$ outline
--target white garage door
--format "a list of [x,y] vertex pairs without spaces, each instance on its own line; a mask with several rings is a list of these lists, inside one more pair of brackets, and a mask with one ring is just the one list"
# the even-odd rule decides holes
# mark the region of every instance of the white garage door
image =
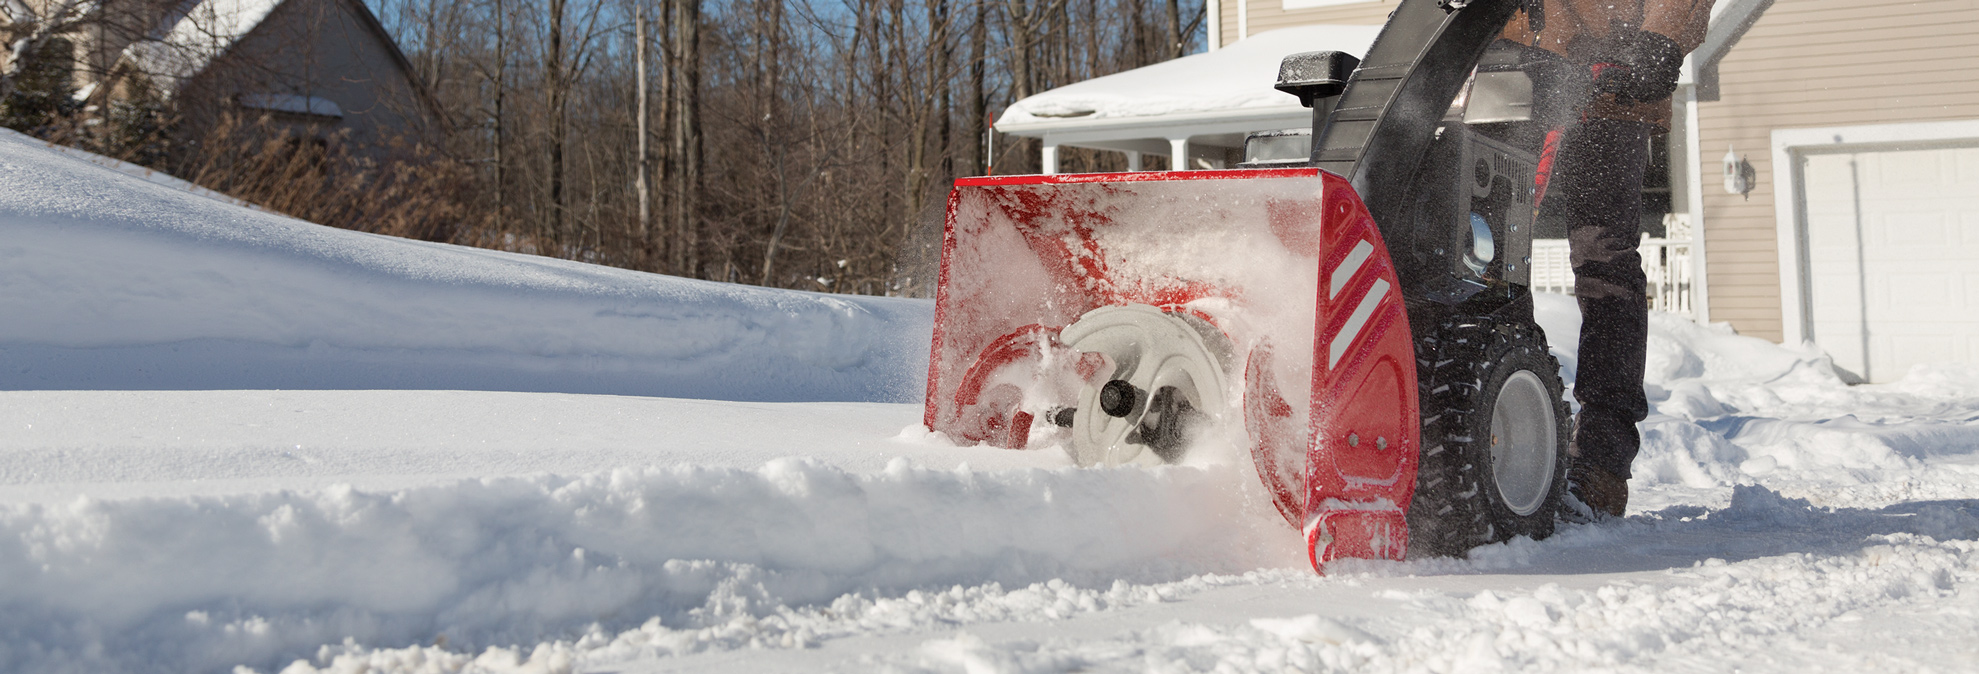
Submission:
[[1809,260],[1807,270],[1813,339],[1834,357],[1837,365],[1871,383],[1900,379],[1915,363],[1979,362],[1979,148],[1812,154],[1805,159],[1804,172]]

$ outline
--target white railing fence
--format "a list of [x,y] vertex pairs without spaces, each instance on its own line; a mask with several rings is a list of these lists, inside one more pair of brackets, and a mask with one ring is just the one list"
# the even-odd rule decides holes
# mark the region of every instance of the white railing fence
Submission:
[[[1650,308],[1695,318],[1693,296],[1692,238],[1687,218],[1675,215],[1665,218],[1666,237],[1653,239],[1645,234],[1640,240],[1639,249],[1647,282],[1647,292]],[[1573,294],[1574,282],[1569,253],[1568,241],[1564,239],[1534,239],[1531,256],[1531,286],[1534,291]]]

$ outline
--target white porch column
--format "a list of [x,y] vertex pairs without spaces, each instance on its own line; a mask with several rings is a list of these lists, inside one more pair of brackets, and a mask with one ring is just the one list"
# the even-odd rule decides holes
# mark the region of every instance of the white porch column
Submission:
[[1142,157],[1140,152],[1136,151],[1126,151],[1127,171],[1142,171]]
[[[1684,138],[1684,174],[1687,202],[1683,207],[1689,216],[1691,229],[1690,262],[1692,270],[1692,317],[1700,324],[1710,323],[1710,310],[1705,229],[1698,92],[1695,83],[1679,88],[1676,100],[1680,101]],[[1686,63],[1686,69],[1694,71],[1694,66]]]
[[1058,146],[1054,144],[1046,144],[1042,146],[1041,159],[1042,173],[1048,175],[1058,174]]
[[1206,0],[1205,12],[1207,17],[1207,37],[1206,51],[1215,51],[1222,47],[1221,38],[1222,29],[1221,0]]
[[1179,171],[1188,170],[1188,137],[1169,139],[1170,146],[1171,170]]

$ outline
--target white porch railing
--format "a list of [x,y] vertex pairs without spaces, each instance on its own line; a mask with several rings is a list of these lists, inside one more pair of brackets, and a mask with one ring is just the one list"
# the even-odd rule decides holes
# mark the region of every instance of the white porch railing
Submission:
[[[1638,246],[1647,279],[1647,292],[1650,308],[1695,318],[1693,296],[1692,240],[1686,217],[1666,217],[1667,236],[1663,238],[1642,237]],[[1531,289],[1573,295],[1574,280],[1570,262],[1568,241],[1564,239],[1534,239],[1532,248]]]

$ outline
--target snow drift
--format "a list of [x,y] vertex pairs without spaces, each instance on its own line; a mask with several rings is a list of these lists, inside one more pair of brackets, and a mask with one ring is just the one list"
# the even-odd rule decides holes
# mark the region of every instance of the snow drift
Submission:
[[231,204],[98,166],[16,135],[0,135],[0,259],[0,378],[0,389],[454,389],[628,394],[767,401],[826,400],[918,400],[931,322],[930,307],[922,301],[787,292],[674,278],[515,254],[398,239],[329,228]]
[[[1652,413],[1641,425],[1644,441],[1633,467],[1632,486],[1666,486],[1674,489],[1653,491],[1640,503],[1653,510],[1695,495],[1695,491],[1759,483],[1814,498],[1818,504],[1833,506],[1883,505],[1899,494],[1912,498],[1961,498],[1972,493],[1963,481],[1978,474],[1963,463],[1979,451],[1979,365],[1953,363],[1918,366],[1903,379],[1886,385],[1849,386],[1837,375],[1828,356],[1812,343],[1791,348],[1735,333],[1725,324],[1702,325],[1671,314],[1652,313],[1645,385]],[[1540,295],[1537,312],[1571,385],[1579,319],[1570,297]]]
[[[801,460],[779,460],[753,470],[688,466],[563,477],[493,479],[382,493],[341,488],[206,498],[91,500],[0,509],[0,633],[0,661],[19,671],[223,671],[237,664],[274,669],[343,640],[393,647],[442,641],[460,651],[636,628],[646,622],[689,633],[777,616],[799,607],[900,596],[908,590],[994,583],[1021,587],[1050,581],[1103,590],[1116,581],[1174,580],[1209,571],[1233,572],[1297,562],[1297,540],[1269,518],[1248,514],[1227,470],[1018,471],[993,474],[915,468],[902,458],[877,474],[859,475]],[[804,643],[794,626],[770,634]],[[766,633],[743,630],[740,646]]]

